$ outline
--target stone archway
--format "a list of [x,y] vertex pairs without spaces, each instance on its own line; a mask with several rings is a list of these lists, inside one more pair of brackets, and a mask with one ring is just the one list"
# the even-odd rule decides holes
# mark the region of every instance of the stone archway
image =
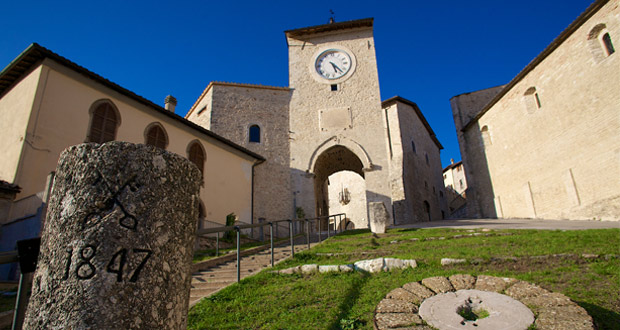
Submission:
[[[344,171],[351,171],[365,179],[364,165],[358,156],[348,148],[342,145],[335,145],[326,149],[316,157],[312,170],[314,174],[314,189],[316,208],[316,216],[324,216],[329,215],[329,207],[328,178],[333,174]],[[321,224],[321,228],[327,228],[328,220],[324,219]],[[339,196],[334,196],[331,198],[336,198]]]

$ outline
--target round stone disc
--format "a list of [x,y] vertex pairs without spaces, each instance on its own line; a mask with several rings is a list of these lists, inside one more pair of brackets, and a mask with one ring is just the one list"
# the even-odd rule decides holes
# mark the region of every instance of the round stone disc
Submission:
[[[449,292],[433,296],[423,301],[419,308],[419,314],[422,319],[432,326],[441,330],[463,329],[494,330],[526,330],[534,321],[534,315],[530,309],[520,302],[508,296],[494,292],[475,290],[459,290],[455,292]],[[487,317],[471,321],[465,319],[456,312],[461,308],[466,308],[468,307],[477,310],[482,309],[487,311],[489,315]]]

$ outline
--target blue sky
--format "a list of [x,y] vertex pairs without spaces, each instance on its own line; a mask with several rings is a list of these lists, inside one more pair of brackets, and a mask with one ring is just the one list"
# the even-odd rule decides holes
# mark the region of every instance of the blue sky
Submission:
[[374,32],[382,100],[398,95],[417,103],[445,149],[441,152],[443,166],[449,165],[450,158],[461,159],[449,102],[452,96],[507,83],[592,3],[588,0],[458,1],[295,1],[139,1],[29,1],[26,7],[23,2],[5,0],[0,5],[0,10],[5,14],[0,22],[0,67],[4,67],[31,43],[35,42],[120,85],[162,106],[165,95],[172,94],[178,99],[177,113],[184,115],[210,81],[218,81],[281,86],[288,86],[288,55],[283,31],[327,23],[332,9],[337,21],[374,17]]

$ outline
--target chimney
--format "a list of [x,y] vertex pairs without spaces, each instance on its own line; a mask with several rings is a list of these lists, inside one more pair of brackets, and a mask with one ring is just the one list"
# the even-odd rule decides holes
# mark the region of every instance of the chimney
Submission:
[[171,95],[167,95],[164,101],[165,105],[165,109],[174,113],[175,112],[175,108],[177,104],[177,102],[176,98]]
[[[451,164],[454,164],[454,161],[451,157],[450,162],[451,160]],[[176,105],[176,101],[175,99],[175,103]]]

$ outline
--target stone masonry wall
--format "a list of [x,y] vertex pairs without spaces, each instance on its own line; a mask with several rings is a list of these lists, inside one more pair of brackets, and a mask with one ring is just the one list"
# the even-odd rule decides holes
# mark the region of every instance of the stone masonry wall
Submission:
[[[291,158],[292,181],[296,196],[296,204],[304,208],[307,216],[314,215],[316,206],[313,189],[313,162],[324,150],[320,148],[334,143],[343,145],[356,154],[365,166],[364,170],[368,202],[383,202],[391,212],[391,191],[389,183],[389,169],[387,135],[385,123],[382,113],[373,35],[371,28],[356,28],[317,34],[309,34],[293,37],[287,36],[289,48],[289,84],[293,91],[290,108]],[[331,91],[331,82],[318,80],[312,73],[314,60],[321,51],[329,48],[346,49],[356,60],[356,70],[345,80],[337,83],[338,91]],[[348,121],[350,125],[321,125],[321,112],[342,111],[342,117]]]
[[[620,172],[620,141],[619,136],[620,78],[620,9],[617,1],[609,1],[565,40],[562,44],[517,83],[472,126],[464,134],[466,148],[468,181],[478,189],[478,203],[483,214],[496,213],[498,217],[515,217],[559,219],[589,219],[620,220],[620,176],[607,174]],[[603,55],[600,41],[587,39],[598,24],[605,24],[617,51],[609,56]],[[527,97],[533,97],[530,87],[534,87],[540,101],[540,107],[527,107]],[[480,186],[480,178],[488,177],[490,185]],[[486,125],[489,134],[484,138],[480,131]]]
[[[468,197],[467,206],[467,215],[470,217],[482,217],[477,196],[476,191],[480,189],[487,191],[492,188],[488,185],[487,179],[479,177],[475,178],[471,163],[476,160],[481,160],[477,156],[473,155],[478,151],[476,142],[470,141],[465,141],[464,133],[462,131],[463,127],[479,113],[485,105],[499,93],[503,89],[504,85],[469,93],[462,94],[454,97],[450,100],[454,121],[462,159],[465,169],[465,175],[467,179],[468,185],[466,193]],[[495,214],[483,215],[488,216],[495,217]],[[468,150],[473,147],[477,150]],[[479,181],[474,183],[476,179]]]
[[[402,219],[400,223],[410,223],[430,220],[423,201],[429,202],[431,219],[436,220],[442,219],[442,210],[444,215],[448,215],[442,176],[442,171],[439,148],[431,138],[429,133],[411,105],[400,102],[397,102],[386,108],[389,124],[392,144],[391,177],[393,194],[394,210],[395,214],[402,214],[402,218],[397,215],[396,220]],[[428,155],[428,165],[426,160]]]
[[[214,132],[264,157],[267,161],[255,167],[254,178],[254,223],[258,222],[259,217],[269,220],[280,220],[292,217],[293,213],[289,166],[289,146],[288,141],[289,109],[290,90],[286,88],[258,86],[237,84],[213,83],[203,99],[194,108],[201,109],[205,107],[206,111],[198,115],[196,110],[190,114],[189,119],[204,127],[208,127]],[[249,142],[249,127],[257,124],[260,128],[260,143]],[[215,221],[220,219],[207,219]]]

